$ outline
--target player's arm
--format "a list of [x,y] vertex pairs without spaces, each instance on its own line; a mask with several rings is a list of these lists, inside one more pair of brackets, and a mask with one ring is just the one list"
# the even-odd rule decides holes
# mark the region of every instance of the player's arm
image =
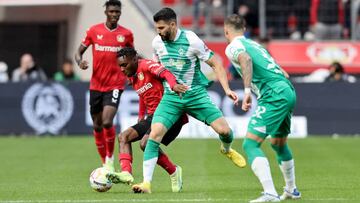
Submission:
[[84,70],[88,68],[88,63],[87,61],[82,59],[82,57],[84,53],[87,49],[87,47],[82,44],[81,44],[77,50],[75,54],[75,60],[77,64],[80,68]]
[[180,84],[177,83],[176,78],[173,74],[162,65],[159,63],[152,63],[152,64],[148,66],[148,69],[151,74],[154,75],[154,76],[167,81],[170,86],[171,89],[175,92],[181,97],[181,94],[185,92],[188,88],[186,85]]
[[245,52],[241,52],[238,56],[238,61],[241,67],[242,76],[244,85],[244,98],[242,104],[242,108],[244,111],[248,111],[251,107],[252,100],[251,95],[251,84],[252,80],[253,72],[252,60],[250,56],[244,51]]
[[220,61],[215,58],[215,56],[211,56],[207,61],[205,61],[207,64],[213,68],[215,74],[224,90],[227,96],[231,98],[231,99],[235,102],[233,103],[237,105],[238,101],[238,98],[236,93],[230,89],[228,80],[226,72],[223,66]]

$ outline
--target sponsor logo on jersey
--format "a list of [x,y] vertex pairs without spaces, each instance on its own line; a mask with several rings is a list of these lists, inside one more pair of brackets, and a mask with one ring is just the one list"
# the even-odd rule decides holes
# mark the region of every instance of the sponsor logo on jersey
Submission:
[[145,84],[140,88],[136,90],[137,94],[139,94],[139,95],[143,93],[153,87],[154,86],[150,83],[147,83]]
[[22,111],[25,119],[28,124],[39,134],[49,133],[56,134],[63,128],[70,119],[73,113],[74,104],[73,103],[73,99],[71,94],[66,88],[59,84],[43,85],[45,84],[35,83],[25,92],[22,102]]
[[137,75],[137,76],[139,80],[143,80],[144,78],[144,74],[141,72],[140,71]]
[[117,41],[121,43],[125,41],[125,37],[122,35],[117,35]]
[[104,35],[97,35],[97,39],[100,40],[102,40],[103,36]]
[[123,48],[120,46],[117,47],[113,46],[102,46],[98,44],[95,44],[95,50],[98,51],[113,52],[117,52],[121,50]]

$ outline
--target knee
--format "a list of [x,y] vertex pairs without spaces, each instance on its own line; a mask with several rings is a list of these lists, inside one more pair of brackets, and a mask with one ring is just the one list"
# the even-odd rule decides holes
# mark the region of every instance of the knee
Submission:
[[128,134],[126,133],[120,133],[118,136],[118,140],[120,145],[123,145],[127,143],[128,141]]
[[230,127],[226,126],[222,126],[217,129],[217,133],[222,136],[229,136],[231,133],[231,131]]
[[101,132],[102,130],[102,126],[95,123],[93,125],[93,129],[97,132]]
[[251,139],[245,138],[242,145],[243,150],[247,153],[250,151],[252,150],[250,149],[259,148],[260,146],[262,144],[256,141]]
[[140,140],[140,148],[143,152],[144,151],[147,143],[147,140]]
[[111,128],[113,125],[113,123],[111,119],[105,119],[102,124],[103,127],[106,128]]

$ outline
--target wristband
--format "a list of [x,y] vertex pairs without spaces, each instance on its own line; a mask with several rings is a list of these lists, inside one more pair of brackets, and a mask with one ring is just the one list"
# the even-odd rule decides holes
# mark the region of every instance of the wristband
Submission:
[[247,94],[251,94],[251,88],[244,88],[244,93]]

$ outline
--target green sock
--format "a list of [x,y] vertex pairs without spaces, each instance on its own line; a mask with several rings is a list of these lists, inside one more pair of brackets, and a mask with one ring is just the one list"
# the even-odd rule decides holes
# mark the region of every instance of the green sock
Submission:
[[282,146],[274,145],[271,144],[271,146],[276,153],[277,155],[277,159],[279,164],[281,165],[281,162],[284,161],[288,161],[292,159],[292,155],[291,151],[288,146],[286,142],[285,145]]
[[247,156],[249,165],[250,165],[251,167],[252,163],[256,157],[265,157],[265,156],[261,148],[260,147],[261,143],[258,142],[252,139],[246,138],[245,138],[242,146]]
[[225,151],[229,151],[230,147],[231,147],[231,143],[232,143],[234,138],[233,133],[233,132],[231,129],[230,132],[228,135],[219,135],[219,137],[222,143],[223,148],[224,146]]
[[161,144],[151,139],[148,139],[148,141],[145,148],[144,153],[144,161],[146,161],[153,158],[158,157],[159,149],[159,145]]

